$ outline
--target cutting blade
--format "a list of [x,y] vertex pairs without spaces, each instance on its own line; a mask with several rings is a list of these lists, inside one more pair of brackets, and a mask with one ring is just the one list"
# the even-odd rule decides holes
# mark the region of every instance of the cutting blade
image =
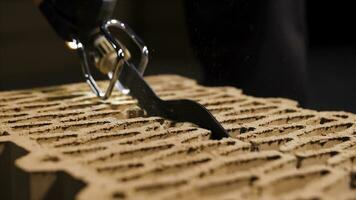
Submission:
[[211,139],[221,139],[226,137],[230,137],[228,133],[216,119],[205,107],[198,103],[194,101],[186,99],[168,100],[163,100],[158,97],[148,83],[144,80],[142,76],[132,64],[125,62],[125,63],[119,76],[119,80],[124,86],[130,90],[130,95],[137,99],[139,106],[145,110],[149,116],[158,116],[179,122],[190,122],[195,124],[202,128],[207,129],[211,131]]

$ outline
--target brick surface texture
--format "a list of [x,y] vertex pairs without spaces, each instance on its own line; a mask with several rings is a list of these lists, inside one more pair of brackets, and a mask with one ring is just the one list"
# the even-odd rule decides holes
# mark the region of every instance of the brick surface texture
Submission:
[[[113,97],[106,101],[101,101],[93,94],[85,83],[73,84],[27,90],[0,92],[0,157],[4,155],[8,144],[13,144],[25,150],[26,154],[16,158],[15,163],[6,163],[9,167],[13,165],[29,175],[29,194],[32,199],[43,199],[55,187],[65,187],[65,180],[62,185],[54,183],[59,171],[84,184],[71,198],[82,199],[220,199],[255,199],[356,200],[356,115],[344,112],[321,112],[300,108],[296,102],[280,98],[258,98],[245,95],[240,90],[230,87],[204,87],[197,84],[192,80],[177,76],[166,75],[147,77],[148,81],[162,99],[173,99],[186,98],[195,100],[209,109],[228,131],[231,137],[218,141],[209,139],[210,132],[189,123],[177,123],[159,117],[149,116],[137,106],[136,100],[116,92]],[[21,191],[18,185],[16,190]]]

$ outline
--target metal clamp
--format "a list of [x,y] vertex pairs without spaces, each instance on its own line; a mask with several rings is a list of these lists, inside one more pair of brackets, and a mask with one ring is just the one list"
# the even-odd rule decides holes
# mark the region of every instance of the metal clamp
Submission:
[[126,60],[125,56],[125,52],[129,51],[123,46],[120,40],[114,37],[111,33],[109,29],[110,27],[114,27],[119,29],[125,33],[136,45],[140,49],[141,57],[137,69],[140,72],[141,76],[144,72],[148,63],[148,48],[138,36],[126,25],[118,20],[113,19],[104,22],[100,29],[100,34],[106,39],[108,43],[115,52],[116,56],[114,61],[115,63],[113,67],[107,74],[109,80],[109,84],[104,93],[103,91],[102,91],[93,77],[90,71],[90,68],[96,67],[94,59],[90,53],[78,39],[73,40],[80,56],[82,61],[82,68],[84,76],[87,82],[90,86],[92,90],[97,96],[103,100],[109,98],[112,92],[114,87],[115,87],[124,94],[128,94],[130,91],[123,86],[118,79],[123,65],[128,62],[132,65],[132,63]]

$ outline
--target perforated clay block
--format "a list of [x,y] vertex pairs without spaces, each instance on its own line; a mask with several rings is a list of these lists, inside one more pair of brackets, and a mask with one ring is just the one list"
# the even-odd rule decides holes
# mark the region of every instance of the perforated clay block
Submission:
[[162,99],[188,98],[196,101],[207,107],[230,133],[231,137],[218,141],[209,139],[210,132],[189,123],[177,123],[154,116],[147,116],[134,99],[116,92],[110,100],[102,101],[95,97],[85,83],[65,85],[27,90],[0,92],[0,199],[11,197],[35,199],[158,199],[255,199],[356,200],[356,115],[344,112],[319,112],[298,107],[297,102],[280,98],[258,98],[245,95],[239,90],[231,87],[204,87],[197,84],[192,80],[177,76],[166,75],[147,77],[148,81]]

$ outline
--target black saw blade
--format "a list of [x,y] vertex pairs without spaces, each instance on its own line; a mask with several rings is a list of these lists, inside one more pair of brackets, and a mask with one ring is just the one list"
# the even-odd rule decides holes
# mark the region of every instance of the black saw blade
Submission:
[[186,99],[170,100],[163,100],[158,97],[153,90],[134,66],[126,62],[123,66],[119,78],[120,82],[126,87],[130,90],[130,95],[137,99],[139,106],[145,110],[149,116],[158,116],[169,119],[174,121],[183,122],[190,122],[196,124],[202,128],[207,129],[211,131],[211,139],[215,139],[218,140],[226,137],[230,137],[228,133],[216,119],[205,107],[198,103],[194,101]]

